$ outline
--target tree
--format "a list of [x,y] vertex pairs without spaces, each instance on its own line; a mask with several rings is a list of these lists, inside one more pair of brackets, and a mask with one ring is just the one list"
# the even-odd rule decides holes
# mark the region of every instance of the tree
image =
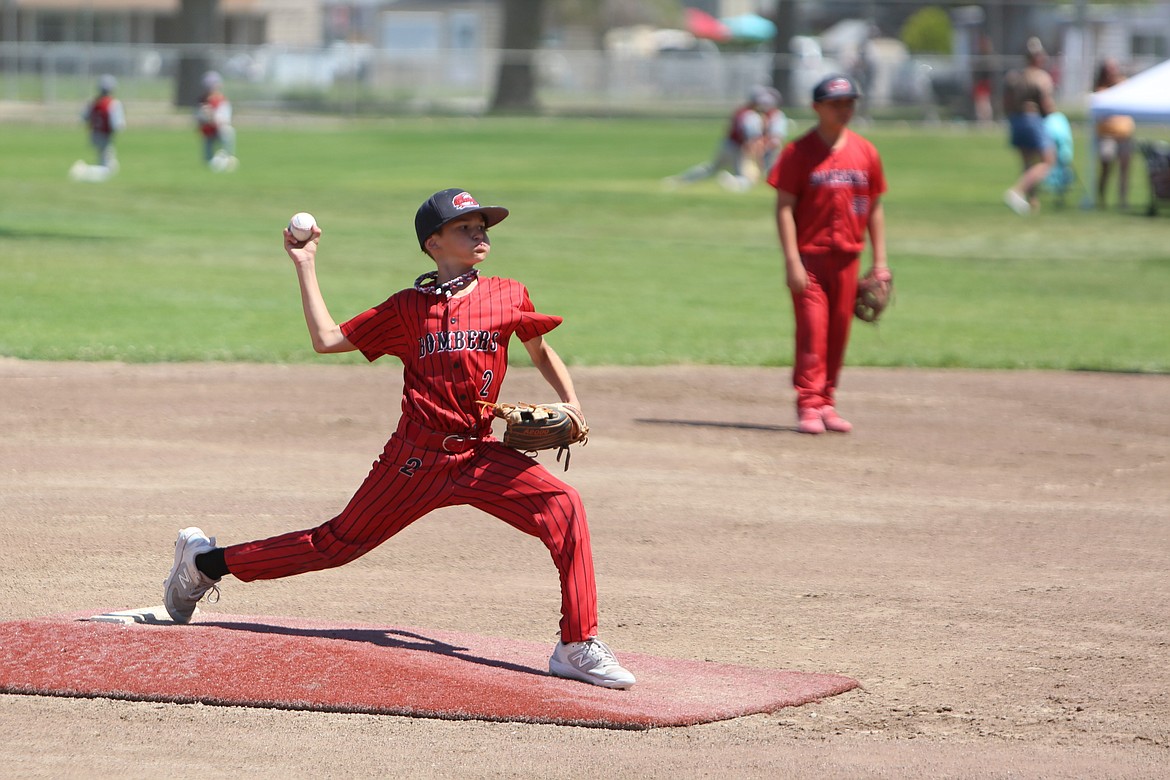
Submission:
[[535,51],[540,46],[544,14],[545,0],[504,0],[504,10],[501,61],[498,72],[496,90],[489,110],[494,113],[532,113],[538,109],[536,94]]
[[907,20],[901,30],[901,38],[911,53],[927,53],[948,54],[952,53],[953,29],[949,14],[938,6],[928,6],[915,11]]
[[599,45],[608,29],[639,23],[662,24],[678,21],[681,17],[680,0],[531,0],[504,0],[502,55],[495,92],[490,109],[493,113],[532,113],[538,110],[535,52],[541,44],[546,11],[556,10],[560,19],[585,24],[593,28]]
[[202,94],[202,76],[210,67],[211,61],[207,45],[214,43],[218,5],[218,0],[181,0],[180,25],[185,45],[180,56],[176,78],[175,105],[179,107],[189,107],[197,105]]
[[794,96],[788,94],[792,80],[793,71],[789,43],[792,37],[797,34],[800,17],[797,0],[778,0],[772,20],[777,26],[777,33],[773,40],[774,54],[772,72],[772,84],[783,92],[791,105],[795,97],[803,100],[804,96]]

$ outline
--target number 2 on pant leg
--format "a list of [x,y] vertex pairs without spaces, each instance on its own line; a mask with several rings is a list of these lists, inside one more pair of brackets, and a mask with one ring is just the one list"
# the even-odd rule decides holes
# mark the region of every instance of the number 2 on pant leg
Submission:
[[413,457],[408,459],[403,466],[399,469],[400,473],[409,478],[414,476],[417,469],[421,468],[422,462],[419,458]]

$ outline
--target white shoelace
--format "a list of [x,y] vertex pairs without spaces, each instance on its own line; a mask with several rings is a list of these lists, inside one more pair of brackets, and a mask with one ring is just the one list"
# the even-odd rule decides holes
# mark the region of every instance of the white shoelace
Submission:
[[220,591],[216,584],[212,584],[209,588],[199,595],[197,601],[205,599],[207,603],[211,604],[218,603],[220,596]]
[[594,666],[602,666],[617,665],[617,660],[611,649],[603,642],[598,639],[594,638],[580,643],[581,647],[573,654],[592,661]]

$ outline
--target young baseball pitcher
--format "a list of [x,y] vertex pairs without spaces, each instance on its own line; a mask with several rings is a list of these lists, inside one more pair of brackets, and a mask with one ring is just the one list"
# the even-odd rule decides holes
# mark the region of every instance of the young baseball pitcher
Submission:
[[175,623],[189,623],[199,601],[228,573],[243,581],[277,578],[344,565],[370,551],[432,510],[453,505],[472,505],[541,540],[549,550],[560,576],[561,604],[560,637],[548,664],[551,674],[611,688],[629,688],[636,680],[597,637],[597,599],[588,523],[579,493],[521,451],[506,447],[491,435],[492,412],[478,402],[496,403],[508,365],[508,345],[513,334],[523,344],[537,369],[563,403],[579,406],[567,367],[543,336],[561,323],[561,317],[536,312],[525,287],[514,279],[480,276],[479,267],[491,250],[487,231],[510,213],[500,206],[481,206],[468,192],[457,188],[434,193],[417,211],[414,224],[421,249],[433,259],[437,270],[422,274],[411,287],[339,325],[331,317],[318,285],[314,262],[322,232],[314,224],[310,238],[300,242],[286,229],[283,244],[297,271],[306,322],[315,351],[323,354],[360,350],[369,361],[391,354],[405,364],[400,423],[363,483],[340,514],[318,527],[220,548],[198,528],[183,528],[176,543],[173,567],[164,585],[164,604]]
[[785,148],[767,179],[777,191],[776,220],[795,317],[795,346],[793,380],[797,398],[798,430],[803,433],[849,432],[853,426],[836,412],[835,397],[856,303],[861,252],[868,232],[872,248],[873,275],[881,281],[890,281],[885,242],[884,217],[880,197],[887,189],[880,156],[872,144],[847,128],[861,93],[852,80],[844,76],[830,76],[814,86],[813,107],[818,117],[818,125]]

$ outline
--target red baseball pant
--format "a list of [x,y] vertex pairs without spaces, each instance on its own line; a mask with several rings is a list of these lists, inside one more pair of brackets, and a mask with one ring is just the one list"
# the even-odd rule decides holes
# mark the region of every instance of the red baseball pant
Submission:
[[481,509],[527,534],[538,537],[549,550],[560,577],[561,599],[560,634],[563,642],[583,641],[597,634],[597,599],[589,531],[584,507],[576,490],[557,478],[535,460],[494,440],[480,442],[463,452],[450,453],[441,449],[441,437],[418,437],[422,444],[401,434],[407,423],[391,438],[365,480],[340,515],[317,527],[224,548],[225,562],[233,575],[243,581],[280,578],[344,565],[369,552],[427,513],[445,506],[468,505]]
[[818,255],[802,255],[802,261],[808,274],[809,284],[802,294],[792,294],[795,318],[795,344],[793,382],[796,392],[798,410],[834,405],[834,397],[843,363],[854,312],[860,262],[859,255],[833,253]]

